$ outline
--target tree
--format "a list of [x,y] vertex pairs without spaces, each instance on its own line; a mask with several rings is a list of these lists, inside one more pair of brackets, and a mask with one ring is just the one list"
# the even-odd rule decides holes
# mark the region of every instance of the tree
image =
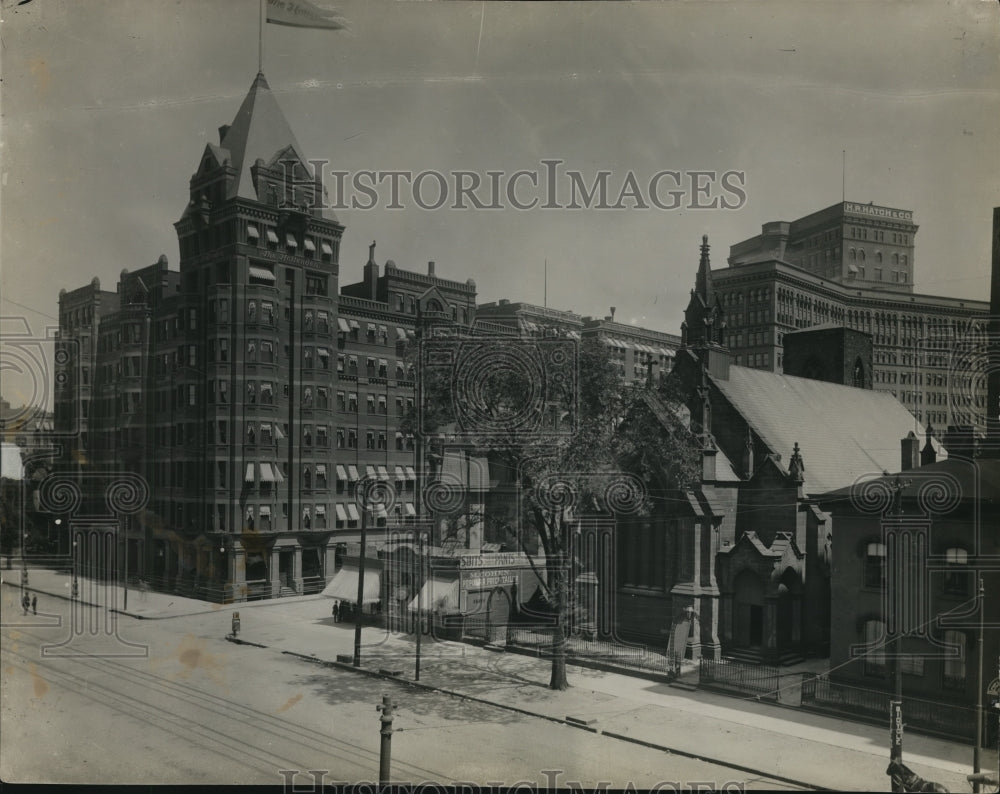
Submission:
[[[571,537],[580,516],[588,512],[611,512],[624,501],[632,500],[631,511],[649,511],[645,485],[653,479],[684,490],[697,477],[699,444],[675,411],[683,402],[671,385],[655,389],[624,383],[605,346],[591,338],[576,344],[570,371],[543,372],[544,384],[531,383],[531,368],[519,370],[510,364],[536,354],[545,360],[545,351],[531,351],[532,344],[541,348],[556,340],[496,339],[478,343],[474,340],[454,340],[456,346],[473,344],[473,355],[465,357],[478,372],[474,391],[462,386],[465,371],[422,372],[423,433],[460,434],[471,446],[514,471],[523,501],[525,526],[536,536],[545,554],[545,577],[540,576],[544,595],[553,612],[551,689],[567,689],[566,664],[567,623],[573,604],[571,581]],[[513,535],[526,553],[525,536],[502,517],[487,514],[484,521]],[[541,420],[533,427],[524,414],[540,408],[566,432]],[[469,416],[482,422],[470,426]],[[471,400],[472,405],[458,404],[461,399]],[[540,388],[543,400],[534,400]]]

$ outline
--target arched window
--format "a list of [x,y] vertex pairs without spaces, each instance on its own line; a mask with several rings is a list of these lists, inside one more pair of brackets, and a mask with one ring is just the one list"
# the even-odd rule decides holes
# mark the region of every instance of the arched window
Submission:
[[852,375],[852,385],[857,388],[865,388],[865,372],[863,363],[859,357],[855,362]]
[[[964,689],[966,684],[966,660],[967,638],[964,632],[956,630],[945,630],[944,635],[944,641],[947,646],[952,646],[958,652],[958,656],[951,658],[946,658],[943,665],[943,684],[945,688],[954,689]],[[953,651],[949,649],[949,654]]]
[[856,261],[857,255],[856,249],[852,247],[849,252],[849,257],[850,261]]

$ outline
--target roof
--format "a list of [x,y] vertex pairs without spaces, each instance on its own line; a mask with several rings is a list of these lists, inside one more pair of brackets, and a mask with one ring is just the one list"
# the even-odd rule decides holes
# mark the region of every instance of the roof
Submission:
[[[258,201],[250,170],[259,158],[270,166],[279,154],[291,148],[303,164],[308,162],[304,153],[270,89],[263,73],[258,73],[249,91],[229,128],[225,133],[219,147],[211,146],[217,157],[227,152],[237,176],[229,197],[238,197]],[[323,216],[335,221],[332,211],[324,210]]]
[[23,480],[23,467],[21,454],[21,450],[17,445],[4,442],[0,446],[0,477],[16,480]]
[[[889,476],[876,477],[894,489],[897,477],[901,486],[898,498],[907,502],[916,500],[933,505],[936,501],[942,506],[957,501],[974,501],[981,505],[1000,505],[1000,460],[980,457],[974,461],[953,457],[932,464],[901,472],[898,466],[891,469]],[[819,502],[827,509],[839,512],[839,508],[832,507],[834,502],[852,503],[852,489],[849,485],[821,495]],[[936,482],[949,484],[947,493],[937,494],[925,488]]]
[[[648,407],[655,417],[663,426],[668,427],[671,423],[670,414],[683,425],[688,427],[690,420],[690,412],[686,406],[669,406],[653,392],[649,390],[644,390],[641,395],[642,400]],[[721,448],[716,445],[716,482],[739,482],[741,479],[737,473],[731,461]],[[717,514],[722,515],[725,511]]]
[[[711,378],[712,382],[745,419],[767,447],[788,462],[795,444],[799,443],[804,464],[804,490],[806,494],[822,493],[850,485],[860,478],[880,476],[884,471],[898,470],[901,462],[901,441],[911,430],[923,441],[926,429],[890,393],[863,389],[734,365],[729,367],[729,380]],[[943,448],[934,440],[939,457],[944,457]]]

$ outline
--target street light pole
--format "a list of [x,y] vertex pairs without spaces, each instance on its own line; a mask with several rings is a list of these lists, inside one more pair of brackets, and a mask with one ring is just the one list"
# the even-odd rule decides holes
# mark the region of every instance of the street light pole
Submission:
[[[984,587],[983,578],[979,574],[978,579],[977,601],[978,617],[978,639],[977,644],[978,648],[977,685],[976,727],[973,763],[973,771],[977,776],[980,771],[983,722],[983,674],[984,624],[983,606],[984,602]],[[980,793],[980,783],[977,779],[973,784],[973,792]]]
[[361,535],[360,542],[361,548],[359,560],[357,598],[356,609],[353,666],[360,667],[361,659],[362,607],[364,592],[364,582],[367,528],[367,499],[362,499],[361,506]]

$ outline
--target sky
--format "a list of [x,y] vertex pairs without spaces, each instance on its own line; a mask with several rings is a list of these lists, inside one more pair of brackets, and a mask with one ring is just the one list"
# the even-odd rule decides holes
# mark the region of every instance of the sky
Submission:
[[[377,241],[376,260],[423,272],[433,259],[438,277],[476,280],[480,302],[506,298],[542,304],[548,267],[547,305],[600,317],[616,306],[616,319],[677,334],[694,280],[702,234],[708,234],[714,267],[723,267],[730,244],[758,233],[763,222],[796,218],[846,199],[914,211],[916,292],[979,299],[988,297],[992,207],[1000,205],[996,143],[1000,136],[1000,6],[995,2],[808,0],[584,3],[348,2],[335,4],[349,32],[264,26],[263,71],[305,154],[351,176],[366,170],[481,174],[538,171],[544,187],[543,160],[558,159],[589,183],[607,170],[611,205],[630,173],[647,197],[648,208],[517,209],[502,195],[502,209],[421,208],[404,182],[399,209],[392,209],[384,182],[375,208],[337,210],[345,229],[340,258],[341,284],[359,280],[370,242]],[[179,253],[173,228],[188,200],[188,182],[208,141],[218,143],[218,127],[231,122],[258,69],[257,0],[1,0],[0,317],[23,319],[35,336],[56,322],[59,289],[82,286],[96,276],[111,290],[123,268],[142,268],[164,254],[176,269]],[[681,207],[658,209],[648,199],[648,182],[660,171],[742,172],[744,201],[722,191],[717,177],[699,200],[685,176]],[[517,199],[546,196],[521,178]],[[19,405],[15,378],[4,377],[3,395]],[[425,205],[436,199],[436,181],[427,179],[422,194]],[[737,208],[691,209],[724,197]],[[670,177],[658,197],[669,208]]]

